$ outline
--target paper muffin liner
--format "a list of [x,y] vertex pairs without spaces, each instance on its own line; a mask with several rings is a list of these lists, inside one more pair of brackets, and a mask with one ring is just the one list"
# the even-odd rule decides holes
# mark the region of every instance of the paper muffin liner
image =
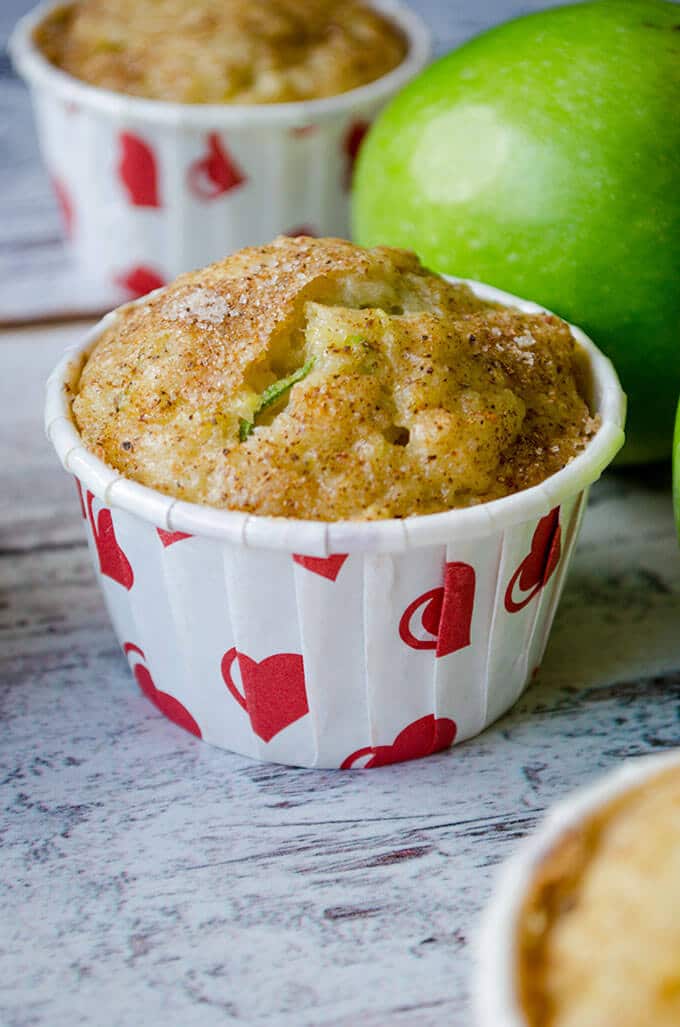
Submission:
[[680,748],[667,753],[628,760],[590,785],[576,791],[552,807],[539,828],[523,841],[516,852],[501,868],[491,900],[483,916],[476,941],[476,959],[474,989],[475,1023],[478,1027],[527,1027],[527,1020],[521,1009],[517,985],[518,956],[517,935],[523,905],[536,873],[552,849],[568,831],[621,795],[674,765],[680,765]]
[[[214,744],[257,758],[291,765],[336,768],[374,767],[429,754],[475,735],[514,704],[540,663],[577,536],[589,486],[622,446],[625,399],[612,365],[577,328],[572,330],[584,353],[592,408],[600,415],[602,425],[583,453],[541,485],[490,503],[426,516],[371,522],[319,522],[257,516],[181,502],[126,479],[86,451],[70,415],[70,399],[88,349],[118,315],[113,311],[67,354],[48,381],[46,431],[64,465],[77,479],[89,544],[115,630],[141,688],[168,717]],[[478,295],[532,312],[542,309],[491,288],[469,283]]]
[[370,84],[326,99],[267,105],[191,105],[149,100],[92,87],[50,65],[33,42],[33,30],[55,4],[42,5],[18,23],[9,45],[15,66],[30,86],[41,149],[61,208],[65,229],[83,277],[108,289],[114,303],[158,288],[182,272],[209,264],[242,247],[266,243],[278,234],[348,236],[349,191],[353,165],[362,139],[372,120],[390,97],[426,65],[430,52],[429,32],[419,18],[406,7],[392,0],[376,0],[374,6],[391,18],[409,42],[408,54],[398,67]]

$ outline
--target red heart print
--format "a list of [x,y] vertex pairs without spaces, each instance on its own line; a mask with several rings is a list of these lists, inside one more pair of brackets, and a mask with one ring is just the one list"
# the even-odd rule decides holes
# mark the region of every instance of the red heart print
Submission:
[[208,201],[216,198],[246,183],[246,177],[222,144],[218,133],[210,133],[207,138],[207,154],[192,163],[188,172],[188,181],[190,189],[199,199]]
[[[221,667],[223,679],[233,697],[249,715],[254,733],[267,743],[281,731],[307,714],[309,710],[305,684],[303,659],[301,655],[288,653],[275,654],[258,663],[232,647],[223,657]],[[237,659],[245,695],[241,694],[232,678],[232,667]]]
[[326,578],[334,583],[337,578],[341,569],[348,557],[348,554],[335,554],[325,558],[320,558],[294,554],[292,559],[300,565],[311,572]]
[[505,607],[508,612],[515,613],[523,609],[545,586],[557,567],[561,556],[561,543],[560,508],[556,507],[539,521],[534,533],[529,554],[524,558],[510,580],[505,593]]
[[[116,537],[111,512],[106,508],[101,509],[96,518],[93,511],[94,495],[89,489],[86,494],[87,504],[87,513],[98,555],[101,573],[120,584],[128,591],[132,588],[134,581],[134,576],[132,568]],[[78,486],[81,497],[81,506],[84,510],[80,482]]]
[[[471,629],[475,592],[475,571],[471,565],[461,562],[450,562],[445,565],[444,585],[427,591],[410,603],[402,615],[399,625],[399,635],[404,643],[417,650],[435,650],[437,659],[468,647],[471,641]],[[420,618],[420,625],[430,637],[420,638],[414,632],[418,627],[418,614]]]
[[164,548],[166,548],[184,539],[192,537],[191,534],[180,532],[172,532],[157,528],[157,533]]
[[399,733],[391,745],[367,747],[357,750],[345,759],[341,765],[341,769],[352,769],[358,762],[365,769],[369,769],[423,757],[450,747],[454,742],[457,730],[455,722],[448,718],[436,718],[432,713],[411,723]]
[[161,204],[159,196],[156,158],[152,146],[139,136],[128,132],[121,132],[119,138],[120,156],[118,166],[118,176],[127,194],[129,202],[134,206],[160,208]]
[[65,233],[68,238],[73,238],[74,230],[74,209],[70,194],[63,180],[52,174],[51,182],[60,210],[64,227]]
[[343,145],[346,161],[345,182],[345,186],[348,190],[351,186],[354,169],[361,145],[370,127],[369,123],[365,121],[356,121],[350,127],[344,139]]
[[116,277],[115,282],[130,293],[133,298],[141,297],[154,290],[162,287],[166,284],[163,277],[153,269],[142,265],[138,265]]
[[136,660],[136,655],[145,661],[145,655],[142,649],[131,643],[125,643],[123,647],[125,653],[128,657],[134,675],[143,693],[165,716],[176,724],[200,738],[202,737],[201,729],[193,717],[181,702],[169,694],[157,689],[150,673],[146,666]]

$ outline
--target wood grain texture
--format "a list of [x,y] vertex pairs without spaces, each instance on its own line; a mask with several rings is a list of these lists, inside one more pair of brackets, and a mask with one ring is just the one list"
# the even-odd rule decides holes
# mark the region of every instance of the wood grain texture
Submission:
[[58,466],[40,430],[42,383],[62,348],[83,330],[77,326],[0,335],[3,370],[0,404],[0,615],[0,825],[3,853],[0,900],[0,1022],[7,1027],[178,1023],[187,1026],[223,1023],[339,1027],[401,1025],[471,1027],[468,997],[470,942],[496,866],[554,799],[620,760],[677,744],[680,706],[680,573],[665,471],[611,475],[594,489],[582,537],[540,678],[512,713],[478,739],[420,762],[357,773],[293,770],[254,763],[198,742],[162,718],[137,690],[113,636],[91,571],[73,484]]
[[[203,745],[164,720],[137,690],[114,639],[89,561],[73,484],[59,467],[41,429],[43,383],[64,346],[81,335],[81,325],[0,333],[0,1023],[5,1027],[254,1024],[281,1027],[472,1027],[468,995],[471,939],[496,866],[554,799],[623,759],[676,745],[680,707],[680,574],[666,469],[610,475],[595,488],[540,679],[511,713],[477,740],[417,763],[360,773],[291,770],[258,764]],[[0,318],[59,303],[85,303],[63,253],[57,216],[39,163],[25,91],[0,59]],[[493,22],[545,4],[494,0],[472,4],[429,0],[418,5],[432,23],[440,51]],[[0,5],[0,38],[28,4],[5,0]]]

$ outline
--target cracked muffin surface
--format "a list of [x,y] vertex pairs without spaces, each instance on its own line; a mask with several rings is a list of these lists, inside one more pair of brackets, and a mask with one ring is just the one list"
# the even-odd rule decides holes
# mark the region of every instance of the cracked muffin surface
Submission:
[[54,65],[89,84],[146,98],[187,103],[276,103],[315,99],[339,94],[373,81],[394,69],[406,57],[407,41],[389,19],[359,0],[191,0],[80,0],[51,11],[36,28],[35,42]]
[[265,246],[246,249],[202,270],[183,275],[175,283],[142,302],[122,308],[88,354],[71,407],[86,447],[127,477],[183,500],[266,515],[326,520],[406,517],[484,502],[533,486],[558,470],[582,450],[597,426],[580,391],[578,349],[567,325],[552,314],[529,314],[483,302],[465,285],[452,284],[422,268],[414,253],[386,248],[364,249],[342,240],[285,237]]
[[676,1027],[680,1022],[680,924],[677,913],[680,890],[680,769],[674,766],[618,797],[566,833],[539,866],[519,919],[519,989],[528,1027]]

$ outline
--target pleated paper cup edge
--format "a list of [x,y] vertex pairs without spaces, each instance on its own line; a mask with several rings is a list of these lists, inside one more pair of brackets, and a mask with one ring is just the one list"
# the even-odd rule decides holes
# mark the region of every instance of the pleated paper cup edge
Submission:
[[517,988],[517,933],[522,905],[539,867],[551,850],[567,832],[609,802],[666,769],[680,764],[680,748],[669,752],[631,758],[588,784],[570,793],[548,809],[536,829],[521,841],[515,853],[503,863],[496,876],[493,892],[480,920],[474,942],[473,998],[476,1027],[529,1027],[520,1006]]
[[360,87],[326,98],[275,104],[186,104],[148,99],[110,91],[84,82],[54,66],[46,59],[33,40],[33,31],[53,9],[63,6],[63,0],[51,0],[37,6],[18,21],[11,35],[8,48],[15,68],[31,87],[48,91],[65,102],[77,104],[93,112],[131,124],[165,125],[179,128],[225,130],[259,126],[265,128],[318,122],[386,101],[425,67],[431,55],[431,35],[427,26],[413,9],[397,0],[369,0],[370,5],[390,19],[406,38],[408,45],[406,56],[392,71]]
[[[299,756],[294,748],[284,754],[280,750],[270,755],[260,742],[256,743],[257,751],[246,745],[234,741],[230,736],[231,727],[214,730],[211,724],[210,736],[201,735],[202,739],[217,747],[261,762],[293,767],[327,770],[338,770],[342,764],[332,753],[336,745],[332,732],[327,729],[315,734],[315,754],[313,759]],[[194,702],[201,694],[204,687],[203,675],[194,668],[183,676],[182,683],[178,689],[176,683],[157,674],[156,668],[150,660],[149,669],[153,671],[153,679],[157,686],[186,705],[193,717],[201,701]],[[473,731],[456,740],[454,747],[461,742],[474,738],[503,716],[514,705],[525,690],[531,679],[531,673],[523,676],[521,686],[512,697],[506,697],[501,707],[495,706],[493,714],[487,709],[486,714]],[[455,712],[438,710],[436,702],[431,706],[432,691],[430,673],[424,664],[422,676],[417,676],[411,681],[412,689],[418,688],[422,716],[428,716],[431,709],[434,715],[453,716],[458,724]],[[118,485],[140,487],[117,477],[114,472],[103,465],[105,473],[99,481],[89,483],[97,488],[96,492],[90,486],[90,491],[103,498],[106,505],[113,505],[114,491]],[[130,518],[127,531],[137,534],[139,541],[138,550],[147,552],[152,544],[152,537],[149,533],[150,523],[133,514],[128,514]],[[492,646],[493,632],[490,627],[489,633],[484,642],[487,667],[493,653],[497,658],[499,650],[505,652],[510,665],[522,647],[503,645],[496,641]],[[500,578],[500,565],[495,574],[492,590],[493,598],[489,605],[489,624],[503,605],[504,586]],[[248,561],[259,556],[258,551],[243,547],[244,558],[242,580],[244,584],[256,578],[257,561],[251,567]],[[361,732],[357,730],[356,747],[389,745],[393,739],[389,732],[374,738],[370,733],[365,735],[362,743]],[[149,650],[145,629],[145,622],[138,609],[132,615],[139,618],[133,641],[148,655]],[[299,612],[294,616],[289,609],[282,605],[281,618],[295,620],[300,634],[300,652],[307,664],[308,655]],[[341,611],[344,607],[343,600],[334,599],[334,607],[326,610],[328,631],[334,633],[337,618],[333,610]],[[407,581],[411,587],[406,589],[416,596],[425,586],[418,575],[413,575],[414,569],[411,565]],[[478,552],[486,547],[487,540],[472,540],[472,552],[468,552],[466,559],[476,566]],[[175,609],[166,577],[160,577],[156,583],[156,588],[166,594],[168,608]],[[187,554],[191,571],[190,577],[198,583],[201,579],[201,572],[194,556]],[[230,624],[230,631],[235,633],[232,606],[230,599],[223,610],[225,624]],[[565,563],[561,571],[562,579],[566,576],[572,556],[578,530],[573,535]],[[89,486],[82,478],[78,464],[75,460],[70,466],[70,470],[81,484],[83,495]],[[118,620],[112,616],[113,627],[121,645],[131,640],[126,633],[119,631]],[[392,649],[380,652],[379,663],[381,667],[392,665]],[[192,609],[197,610],[205,599],[199,588],[198,595],[192,597]],[[328,688],[328,684],[317,679],[314,693],[317,698]],[[381,554],[357,554],[364,560],[378,560]],[[217,548],[224,544],[224,540],[204,540]],[[371,707],[373,714],[385,708],[382,702]],[[481,679],[473,685],[477,691],[486,687]],[[239,637],[233,633],[233,646],[239,649]],[[529,646],[532,642],[534,628],[529,628]],[[236,533],[230,542],[237,545],[240,541]],[[552,607],[557,606],[557,597],[549,599]],[[362,574],[362,589],[365,588],[365,565]],[[398,553],[393,556],[396,562],[406,554]],[[119,599],[124,603],[130,602],[122,593]],[[96,556],[92,554],[95,571],[98,565]],[[352,765],[349,769],[358,770],[364,767]],[[203,722],[199,716],[198,720],[203,733]],[[390,763],[376,769],[386,770]],[[171,524],[166,524],[166,530],[173,530]],[[369,632],[364,620],[363,625],[364,632]],[[286,552],[286,556],[293,557],[294,552]],[[399,645],[395,632],[394,645]],[[298,652],[297,646],[293,645],[292,651]],[[501,536],[503,532],[495,532],[496,537]],[[448,559],[443,551],[442,560]],[[362,591],[362,603],[366,602]],[[361,720],[355,713],[358,724]],[[352,745],[348,745],[348,750],[352,751]],[[215,552],[215,560],[220,557]],[[310,714],[313,709],[310,701]],[[132,614],[132,605],[128,609]],[[330,734],[330,746],[327,742]],[[157,547],[159,540],[154,540]],[[261,594],[256,586],[256,593]],[[237,717],[237,710],[232,712]],[[435,576],[433,583],[439,579]],[[401,567],[400,574],[405,572]],[[108,590],[104,587],[105,596]],[[434,666],[429,669],[434,672]],[[361,727],[365,727],[362,720]]]
[[[315,557],[336,553],[386,553],[480,537],[542,516],[562,502],[577,495],[598,479],[624,442],[625,397],[612,363],[579,328],[569,326],[588,361],[597,408],[593,412],[601,417],[601,426],[582,452],[557,473],[533,487],[493,501],[469,507],[403,519],[328,522],[270,517],[218,509],[200,504],[183,502],[123,477],[86,449],[72,419],[70,399],[85,358],[103,331],[110,327],[125,308],[147,301],[148,296],[112,311],[86,333],[81,342],[69,348],[48,379],[45,412],[45,428],[64,467],[76,475],[100,500],[162,528],[237,543],[251,547],[299,552]],[[465,281],[479,297],[515,307],[527,313],[544,311],[544,308],[481,283],[445,276],[452,282]]]

